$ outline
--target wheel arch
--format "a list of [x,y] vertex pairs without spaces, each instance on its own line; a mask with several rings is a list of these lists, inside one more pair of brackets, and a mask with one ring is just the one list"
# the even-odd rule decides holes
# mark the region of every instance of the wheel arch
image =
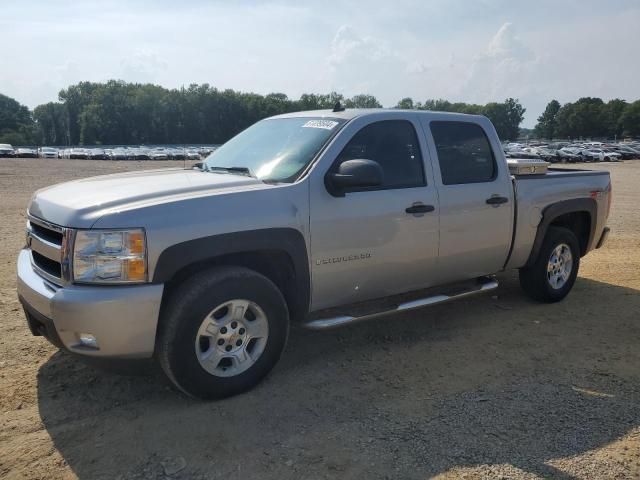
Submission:
[[578,199],[573,199],[557,202],[547,206],[542,213],[542,220],[538,226],[531,253],[525,266],[531,266],[536,260],[545,237],[550,226],[561,226],[570,229],[576,236],[580,244],[580,256],[583,256],[592,249],[594,239],[597,216],[597,202],[591,198],[582,198]]
[[159,256],[153,276],[152,283],[165,283],[163,302],[182,281],[200,271],[218,266],[238,266],[251,269],[270,279],[281,291],[287,303],[292,321],[301,321],[308,312],[310,301],[310,278],[308,258],[305,240],[301,232],[292,228],[273,228],[229,233],[194,239],[168,247]]

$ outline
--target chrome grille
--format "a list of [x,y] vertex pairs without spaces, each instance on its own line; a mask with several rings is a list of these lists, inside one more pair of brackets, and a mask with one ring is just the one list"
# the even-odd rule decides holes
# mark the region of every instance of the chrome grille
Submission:
[[32,216],[29,216],[27,227],[27,246],[31,251],[31,255],[32,263],[36,272],[46,279],[58,285],[64,285],[66,276],[65,273],[67,262],[65,262],[65,254],[67,250],[66,242],[68,241],[67,229]]

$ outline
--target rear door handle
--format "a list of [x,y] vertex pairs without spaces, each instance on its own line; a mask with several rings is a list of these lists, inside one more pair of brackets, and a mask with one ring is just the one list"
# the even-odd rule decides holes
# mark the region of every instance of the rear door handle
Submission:
[[493,205],[497,205],[506,203],[510,200],[506,197],[498,196],[489,197],[486,201],[487,204]]
[[435,207],[432,205],[419,204],[415,204],[405,209],[406,213],[412,214],[425,213],[431,212],[435,210]]

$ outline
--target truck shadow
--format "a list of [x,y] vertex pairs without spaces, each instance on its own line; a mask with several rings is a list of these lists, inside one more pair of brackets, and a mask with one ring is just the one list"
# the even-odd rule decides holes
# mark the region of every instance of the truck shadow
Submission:
[[527,300],[520,292],[514,274],[504,274],[496,296],[483,296],[326,333],[292,330],[289,348],[273,373],[253,391],[231,399],[209,403],[191,400],[170,389],[155,370],[133,377],[104,372],[64,354],[54,354],[38,373],[38,400],[40,416],[56,448],[78,478],[218,478],[381,478],[423,478],[452,470],[483,465],[506,465],[511,473],[520,471],[545,477],[574,478],[562,461],[608,445],[640,426],[640,353],[637,347],[640,331],[636,320],[640,305],[639,291],[581,278],[569,298],[558,305],[540,305]]

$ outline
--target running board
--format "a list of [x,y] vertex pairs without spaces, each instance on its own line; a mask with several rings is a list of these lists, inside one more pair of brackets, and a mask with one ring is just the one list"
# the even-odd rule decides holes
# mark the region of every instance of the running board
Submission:
[[499,284],[494,278],[482,277],[475,286],[460,293],[452,294],[438,294],[406,302],[400,303],[394,308],[360,316],[343,315],[323,318],[319,318],[311,320],[302,324],[303,327],[313,330],[327,330],[362,321],[378,318],[389,315],[412,310],[428,306],[444,303],[466,297],[496,289]]

